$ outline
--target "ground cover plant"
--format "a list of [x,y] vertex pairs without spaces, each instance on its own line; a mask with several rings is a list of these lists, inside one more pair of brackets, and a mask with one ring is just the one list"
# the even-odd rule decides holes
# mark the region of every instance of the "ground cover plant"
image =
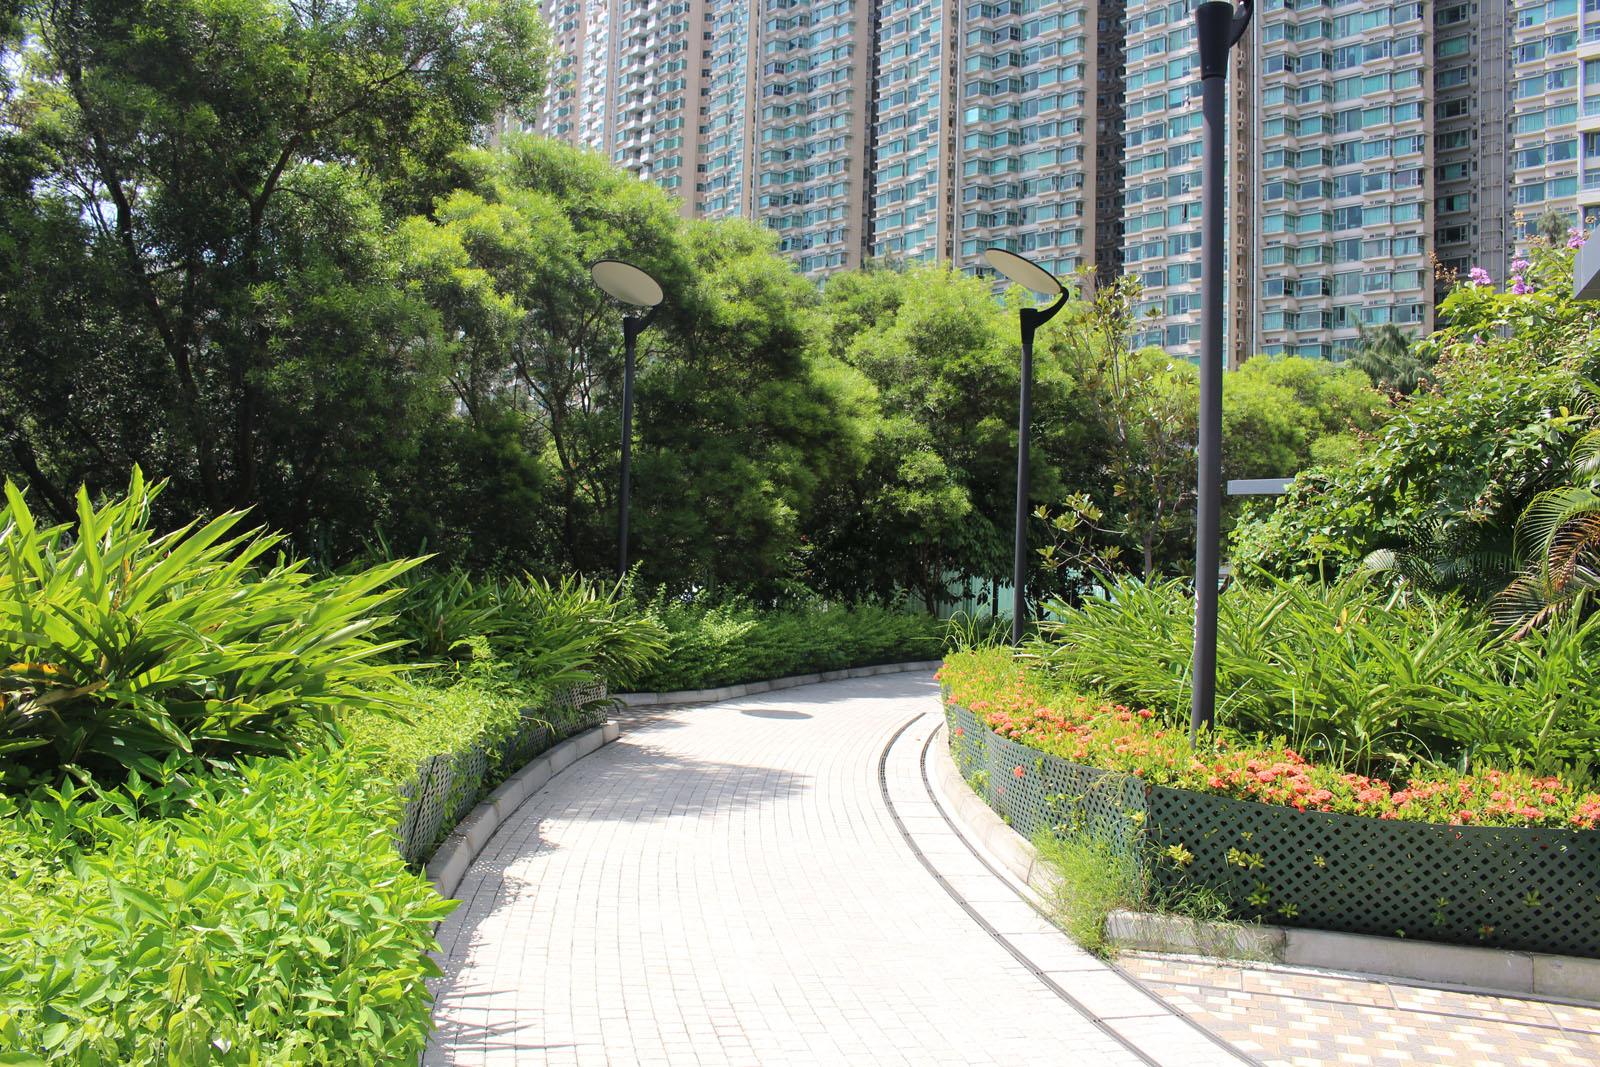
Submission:
[[433,974],[431,924],[454,909],[426,881],[406,871],[391,841],[399,798],[357,751],[318,749],[295,758],[244,759],[223,772],[109,789],[70,786],[0,803],[0,1062],[15,1064],[162,1065],[415,1062],[430,1028],[425,978]]

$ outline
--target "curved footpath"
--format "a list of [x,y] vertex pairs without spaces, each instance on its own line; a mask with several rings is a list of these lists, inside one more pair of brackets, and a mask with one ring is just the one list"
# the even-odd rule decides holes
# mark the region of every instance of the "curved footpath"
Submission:
[[1078,950],[975,853],[947,815],[923,763],[943,721],[931,672],[824,683],[704,706],[632,710],[621,715],[622,738],[567,769],[524,803],[490,840],[455,892],[465,903],[439,930],[445,976],[434,983],[438,1029],[426,1065],[659,1064],[817,1065],[1082,1063],[1205,1067],[1242,1064],[1600,1062],[1600,1010],[1458,992],[1410,989],[1412,1005],[1398,1005],[1397,983],[1244,965],[1199,968],[1195,961],[1140,954],[1114,969]]

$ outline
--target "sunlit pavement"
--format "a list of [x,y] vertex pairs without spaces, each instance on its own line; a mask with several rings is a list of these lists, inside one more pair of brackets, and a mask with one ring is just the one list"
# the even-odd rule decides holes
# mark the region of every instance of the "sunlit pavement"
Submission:
[[[439,930],[446,977],[435,982],[437,1033],[427,1065],[662,1064],[1113,1064],[1534,1063],[1600,1063],[1599,1012],[1484,996],[1476,1007],[1439,991],[1414,989],[1409,1012],[1382,983],[1275,969],[1210,968],[1182,958],[1128,957],[1122,974],[1076,948],[979,860],[942,809],[923,769],[924,750],[941,721],[937,685],[927,672],[826,683],[717,704],[627,713],[621,740],[576,763],[528,800],[492,838],[456,893],[465,903]],[[1488,1001],[1526,1007],[1539,1021],[1501,1009],[1497,1022]]]

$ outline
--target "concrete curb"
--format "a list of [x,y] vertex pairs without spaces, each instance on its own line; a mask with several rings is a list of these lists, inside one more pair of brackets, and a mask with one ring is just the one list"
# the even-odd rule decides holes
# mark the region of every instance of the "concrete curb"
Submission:
[[[1275,962],[1288,965],[1367,974],[1482,990],[1600,1003],[1600,960],[1266,925],[1206,922],[1181,916],[1119,911],[1109,914],[1106,925],[1108,937],[1123,948]],[[1042,894],[1050,890],[1050,879],[1031,844],[1002,820],[961,777],[945,740],[934,744],[934,774],[964,831],[984,846],[1014,878]]]
[[520,769],[485,798],[451,832],[427,864],[425,873],[442,897],[451,898],[464,875],[495,831],[522,803],[570,765],[618,738],[621,730],[615,722],[608,722],[562,741]]
[[942,666],[942,660],[886,664],[835,670],[818,673],[745,683],[715,689],[668,692],[621,693],[612,695],[622,706],[633,708],[688,704],[714,703],[768,692],[824,682],[922,670],[935,670]]

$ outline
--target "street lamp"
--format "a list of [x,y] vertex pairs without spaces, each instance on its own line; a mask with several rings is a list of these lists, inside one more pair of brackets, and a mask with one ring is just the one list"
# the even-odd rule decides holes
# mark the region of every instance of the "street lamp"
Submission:
[[628,542],[631,454],[632,395],[637,337],[651,322],[663,297],[662,288],[653,277],[638,267],[618,260],[602,260],[592,265],[591,274],[595,284],[606,293],[620,302],[650,311],[643,315],[631,314],[624,317],[625,360],[621,441],[621,461],[618,532],[619,576],[625,576],[628,569]]
[[1033,337],[1037,328],[1050,320],[1066,304],[1067,292],[1055,276],[1030,260],[1000,248],[990,248],[983,253],[988,264],[1012,282],[1032,291],[1057,298],[1054,304],[1044,309],[1025,307],[1020,310],[1022,357],[1019,414],[1018,463],[1013,570],[1014,595],[1012,636],[1013,644],[1021,644],[1025,607],[1025,570],[1029,443],[1031,407]]
[[1202,307],[1195,588],[1196,602],[1190,734],[1191,747],[1201,730],[1213,726],[1215,707],[1217,618],[1219,588],[1221,460],[1224,286],[1224,167],[1225,75],[1230,51],[1247,29],[1253,9],[1252,0],[1243,0],[1237,8],[1225,0],[1209,0],[1195,9],[1203,94]]

